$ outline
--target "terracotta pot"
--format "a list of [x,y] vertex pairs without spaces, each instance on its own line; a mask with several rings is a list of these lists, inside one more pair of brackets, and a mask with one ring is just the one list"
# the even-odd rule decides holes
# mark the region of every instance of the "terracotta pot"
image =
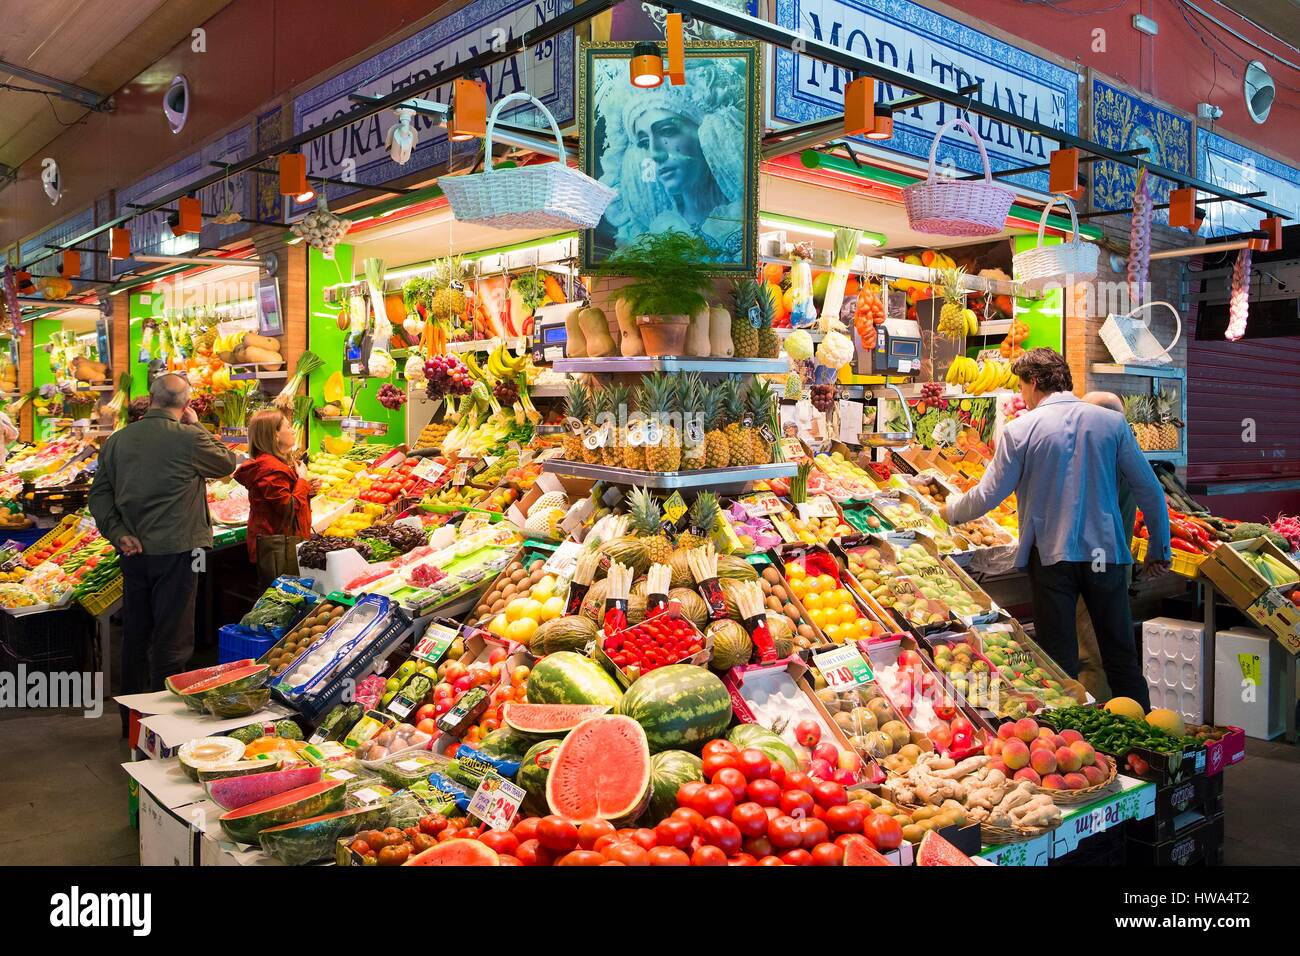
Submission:
[[690,315],[643,315],[637,317],[637,323],[641,333],[645,354],[652,357],[684,355],[685,349],[685,342],[690,322]]

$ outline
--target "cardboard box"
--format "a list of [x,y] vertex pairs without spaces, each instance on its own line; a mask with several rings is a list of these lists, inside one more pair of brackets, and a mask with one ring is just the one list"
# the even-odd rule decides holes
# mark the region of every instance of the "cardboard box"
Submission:
[[1245,758],[1245,733],[1242,728],[1231,726],[1217,729],[1227,729],[1227,733],[1217,740],[1206,740],[1207,761],[1206,772],[1212,776],[1221,774],[1225,767],[1236,763]]
[[1294,571],[1300,577],[1300,569],[1288,557],[1264,538],[1221,544],[1201,562],[1200,573],[1214,584],[1230,602],[1243,611],[1247,611],[1253,603],[1272,587],[1272,582],[1262,576],[1241,556],[1241,552],[1254,552],[1269,555]]
[[1288,598],[1284,592],[1276,588],[1270,588],[1263,593],[1246,610],[1247,615],[1258,624],[1272,633],[1285,650],[1293,656],[1300,655],[1300,609]]

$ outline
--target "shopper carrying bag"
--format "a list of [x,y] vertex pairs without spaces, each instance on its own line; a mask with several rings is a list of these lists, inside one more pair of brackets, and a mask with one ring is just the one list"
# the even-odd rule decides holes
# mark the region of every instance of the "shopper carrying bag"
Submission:
[[297,432],[290,418],[278,409],[268,409],[255,414],[249,426],[250,459],[236,470],[234,478],[249,491],[249,519],[247,529],[247,546],[250,559],[257,565],[260,584],[265,588],[281,574],[298,574],[296,546],[311,534],[311,512],[310,497],[315,491],[314,486],[300,475],[295,455]]

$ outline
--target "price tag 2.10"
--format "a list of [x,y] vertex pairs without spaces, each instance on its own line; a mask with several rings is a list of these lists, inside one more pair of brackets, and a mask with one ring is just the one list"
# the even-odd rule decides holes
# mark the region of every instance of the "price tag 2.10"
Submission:
[[870,666],[855,646],[851,645],[814,655],[813,662],[826,681],[828,688],[836,692],[847,691],[872,681],[874,676]]
[[525,791],[513,783],[494,773],[488,773],[484,777],[471,799],[468,809],[469,813],[478,818],[494,830],[504,830],[509,829],[525,796]]

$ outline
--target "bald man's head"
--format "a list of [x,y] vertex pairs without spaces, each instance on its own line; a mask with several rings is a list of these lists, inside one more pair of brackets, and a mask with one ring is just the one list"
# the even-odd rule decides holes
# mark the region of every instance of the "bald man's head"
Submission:
[[175,412],[185,408],[190,398],[191,389],[188,381],[182,376],[172,373],[168,373],[155,379],[150,387],[149,394],[151,407]]
[[1083,401],[1124,414],[1124,409],[1123,401],[1116,394],[1103,391],[1094,391],[1086,394],[1082,397]]

